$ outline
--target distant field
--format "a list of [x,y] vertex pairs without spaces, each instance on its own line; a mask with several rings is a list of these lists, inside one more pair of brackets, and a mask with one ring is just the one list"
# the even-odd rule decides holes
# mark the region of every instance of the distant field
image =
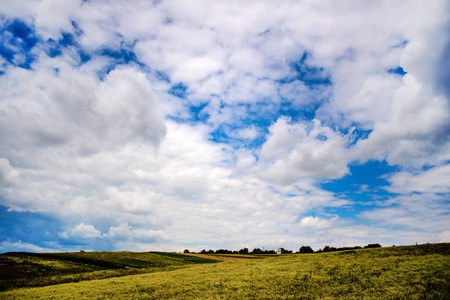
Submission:
[[[99,299],[103,298],[126,299],[450,299],[450,244],[436,244],[369,249],[317,254],[275,255],[261,259],[250,259],[246,261],[230,261],[219,263],[194,263],[185,261],[180,253],[171,258],[172,254],[134,253],[110,252],[114,259],[109,261],[119,265],[128,263],[138,265],[147,261],[150,265],[160,259],[161,270],[150,273],[33,288],[16,289],[0,293],[0,299]],[[50,259],[51,264],[57,264],[58,260]],[[164,259],[180,263],[173,265]],[[94,252],[89,258],[97,259]],[[112,269],[109,271],[119,271],[124,269]],[[169,271],[169,266],[174,267]]]
[[[194,254],[190,253],[192,254],[183,254],[189,256],[201,258],[206,258],[213,259],[221,261],[246,261],[252,259],[263,259],[264,257],[265,256],[255,255],[249,255],[229,254]],[[275,255],[267,255],[265,257],[273,256],[272,257]]]
[[185,262],[200,263],[215,263],[219,261],[213,258],[215,257],[209,256],[197,256],[182,254],[177,253],[157,252],[150,252],[150,253],[170,258],[180,260]]
[[6,253],[0,255],[0,291],[8,290],[23,287],[34,287],[51,285],[97,279],[101,279],[136,274],[167,271],[187,267],[201,263],[216,263],[220,261],[210,258],[199,258],[187,256],[180,254],[156,252],[146,253],[124,252],[99,252],[55,253]]

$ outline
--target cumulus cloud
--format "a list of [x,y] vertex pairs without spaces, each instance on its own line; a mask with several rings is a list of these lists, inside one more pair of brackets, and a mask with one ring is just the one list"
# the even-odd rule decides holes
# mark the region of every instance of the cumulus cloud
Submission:
[[314,217],[310,216],[303,218],[300,222],[300,227],[306,229],[310,229],[317,230],[326,229],[334,226],[338,218],[339,217],[336,217],[332,219],[322,219],[318,217]]
[[250,127],[239,129],[236,132],[236,137],[243,139],[250,140],[254,139],[258,136],[258,132],[256,128],[253,126],[251,127]]
[[161,231],[157,231],[148,229],[134,229],[126,223],[122,223],[116,227],[111,227],[105,237],[109,238],[113,240],[130,240],[135,242],[139,242],[154,243],[152,242],[168,239],[168,236]]
[[[130,68],[113,70],[102,82],[86,74],[70,70],[62,71],[60,76],[52,77],[51,71],[44,69],[40,72],[13,70],[9,80],[2,83],[3,97],[0,121],[10,126],[4,126],[2,131],[5,138],[5,143],[13,147],[22,147],[23,143],[30,143],[45,146],[61,146],[68,144],[75,149],[94,152],[103,147],[119,147],[129,142],[141,142],[157,145],[166,132],[162,117],[144,74]],[[28,78],[27,87],[20,77]]]
[[19,240],[18,242],[12,242],[8,239],[0,243],[0,253],[9,252],[23,251],[30,252],[54,252],[55,250],[56,249],[42,247],[29,243],[25,243]]
[[93,225],[85,225],[84,223],[80,223],[80,224],[76,226],[69,232],[65,231],[60,233],[59,236],[63,238],[97,238],[101,236],[101,232],[96,229]]
[[148,141],[152,143],[157,144],[165,133],[165,129],[162,118],[156,107],[154,98],[144,74],[131,69],[118,69],[109,73],[103,82],[96,86],[97,82],[77,74],[70,74],[62,80],[54,83],[50,88],[49,96],[60,106],[67,118],[73,120],[74,125],[86,130],[89,135],[86,140],[95,139],[110,145],[121,145],[130,141],[144,142]]
[[390,186],[386,187],[390,192],[406,194],[415,192],[424,193],[431,193],[450,194],[450,187],[448,183],[450,182],[450,165],[446,165],[433,168],[416,174],[408,172],[400,172],[392,174],[388,179],[390,183]]
[[0,157],[0,178],[1,186],[6,187],[13,185],[17,185],[16,184],[19,178],[19,174],[18,171],[13,168],[8,160]]
[[346,137],[336,132],[330,128],[322,126],[318,120],[315,120],[309,124],[292,124],[288,118],[281,118],[269,128],[270,133],[260,152],[260,157],[268,162],[266,176],[274,180],[278,180],[285,183],[294,182],[300,178],[305,177],[332,178],[340,178],[348,172],[347,165],[349,161],[346,152],[346,146],[347,142]]
[[122,223],[117,226],[113,226],[109,228],[108,232],[103,234],[92,225],[81,223],[70,230],[57,233],[62,238],[67,239],[71,238],[76,239],[97,239],[95,238],[107,239],[114,244],[122,241],[137,242],[144,242],[148,244],[158,241],[168,239],[168,236],[160,230],[157,231],[153,230],[140,228],[136,229],[126,223]]
[[393,93],[392,106],[392,116],[387,120],[376,123],[373,130],[367,139],[363,139],[358,141],[353,151],[355,158],[364,159],[372,158],[385,159],[392,164],[405,164],[415,166],[420,166],[428,164],[434,165],[446,160],[449,156],[446,150],[450,142],[448,131],[449,125],[448,117],[449,109],[448,100],[441,96],[423,94],[423,87],[411,76],[407,74],[404,78],[404,85]]

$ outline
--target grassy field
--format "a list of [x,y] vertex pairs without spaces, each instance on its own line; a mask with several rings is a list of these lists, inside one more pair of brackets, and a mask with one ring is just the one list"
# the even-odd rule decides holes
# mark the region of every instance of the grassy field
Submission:
[[76,253],[8,253],[0,255],[0,291],[8,290],[23,287],[34,287],[51,285],[97,279],[101,279],[136,274],[168,271],[191,266],[196,264],[205,263],[214,263],[218,262],[217,260],[185,256],[181,254],[177,254],[156,252],[146,253],[124,252],[80,252]]
[[[242,262],[231,261],[211,264],[202,264],[189,263],[191,267],[165,271],[42,287],[16,289],[0,293],[1,299],[101,299],[105,298],[124,299],[378,299],[450,299],[450,244],[432,244],[426,245],[394,247],[316,254],[297,254],[272,256],[264,259],[252,259]],[[161,258],[175,259],[156,254],[147,254]],[[181,257],[177,257],[181,263],[184,263]]]

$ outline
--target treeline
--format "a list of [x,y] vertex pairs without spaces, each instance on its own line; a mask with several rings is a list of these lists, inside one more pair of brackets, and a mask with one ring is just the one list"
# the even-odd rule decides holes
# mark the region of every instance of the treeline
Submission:
[[340,247],[338,248],[334,247],[326,246],[322,249],[317,249],[319,250],[315,251],[309,246],[302,246],[297,253],[317,253],[328,252],[341,251],[356,250],[366,248],[364,249],[371,248],[378,248],[382,247],[380,244],[376,243],[374,244],[369,244],[363,247],[359,246],[349,247]]
[[339,251],[356,250],[364,248],[366,249],[369,248],[380,248],[381,246],[381,245],[377,243],[375,244],[369,244],[363,247],[359,246],[349,247],[342,247],[338,248],[326,246],[322,249],[315,251],[315,253],[330,252]]
[[[287,250],[283,248],[279,248],[278,251],[272,250],[261,250],[260,248],[256,248],[251,251],[247,248],[243,248],[238,251],[234,251],[226,249],[213,250],[211,249],[208,250],[204,249],[199,252],[202,254],[278,254],[276,253],[283,254],[290,254],[294,252],[291,250]],[[380,244],[376,243],[374,244],[369,244],[363,247],[359,246],[349,247],[340,247],[338,248],[334,247],[326,246],[322,249],[315,251],[309,246],[302,246],[297,253],[318,253],[339,251],[358,250],[358,249],[377,248],[382,247]],[[190,253],[189,249],[185,249],[183,253]]]
[[[199,252],[202,254],[276,254],[276,250],[261,250],[260,248],[256,248],[251,251],[250,252],[248,248],[243,248],[238,251],[234,251],[226,249],[212,250],[213,249],[207,250],[203,249],[203,250]],[[183,252],[188,253],[189,253],[187,249]]]

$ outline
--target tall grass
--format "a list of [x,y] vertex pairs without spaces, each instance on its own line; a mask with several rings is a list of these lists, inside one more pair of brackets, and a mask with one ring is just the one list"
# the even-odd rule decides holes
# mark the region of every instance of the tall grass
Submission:
[[153,254],[171,258],[179,260],[186,262],[199,263],[216,263],[219,261],[212,258],[207,258],[192,256],[181,254],[176,253],[160,252],[148,252]]
[[450,299],[450,261],[448,253],[449,243],[427,249],[419,246],[360,250],[352,252],[292,255],[282,255],[259,260],[250,260],[246,262],[226,262],[218,264],[203,264],[188,268],[171,271],[137,275],[38,288],[22,289],[0,293],[0,298],[15,299],[33,298],[40,299],[99,299],[103,298],[126,299]]
[[84,253],[8,253],[0,255],[0,291],[13,289],[21,287],[33,287],[51,285],[97,279],[101,279],[136,274],[166,271],[190,266],[197,263],[212,262],[217,262],[217,261],[205,259],[192,259],[189,257],[181,255],[185,260],[178,258],[147,253],[121,252],[86,252]]

